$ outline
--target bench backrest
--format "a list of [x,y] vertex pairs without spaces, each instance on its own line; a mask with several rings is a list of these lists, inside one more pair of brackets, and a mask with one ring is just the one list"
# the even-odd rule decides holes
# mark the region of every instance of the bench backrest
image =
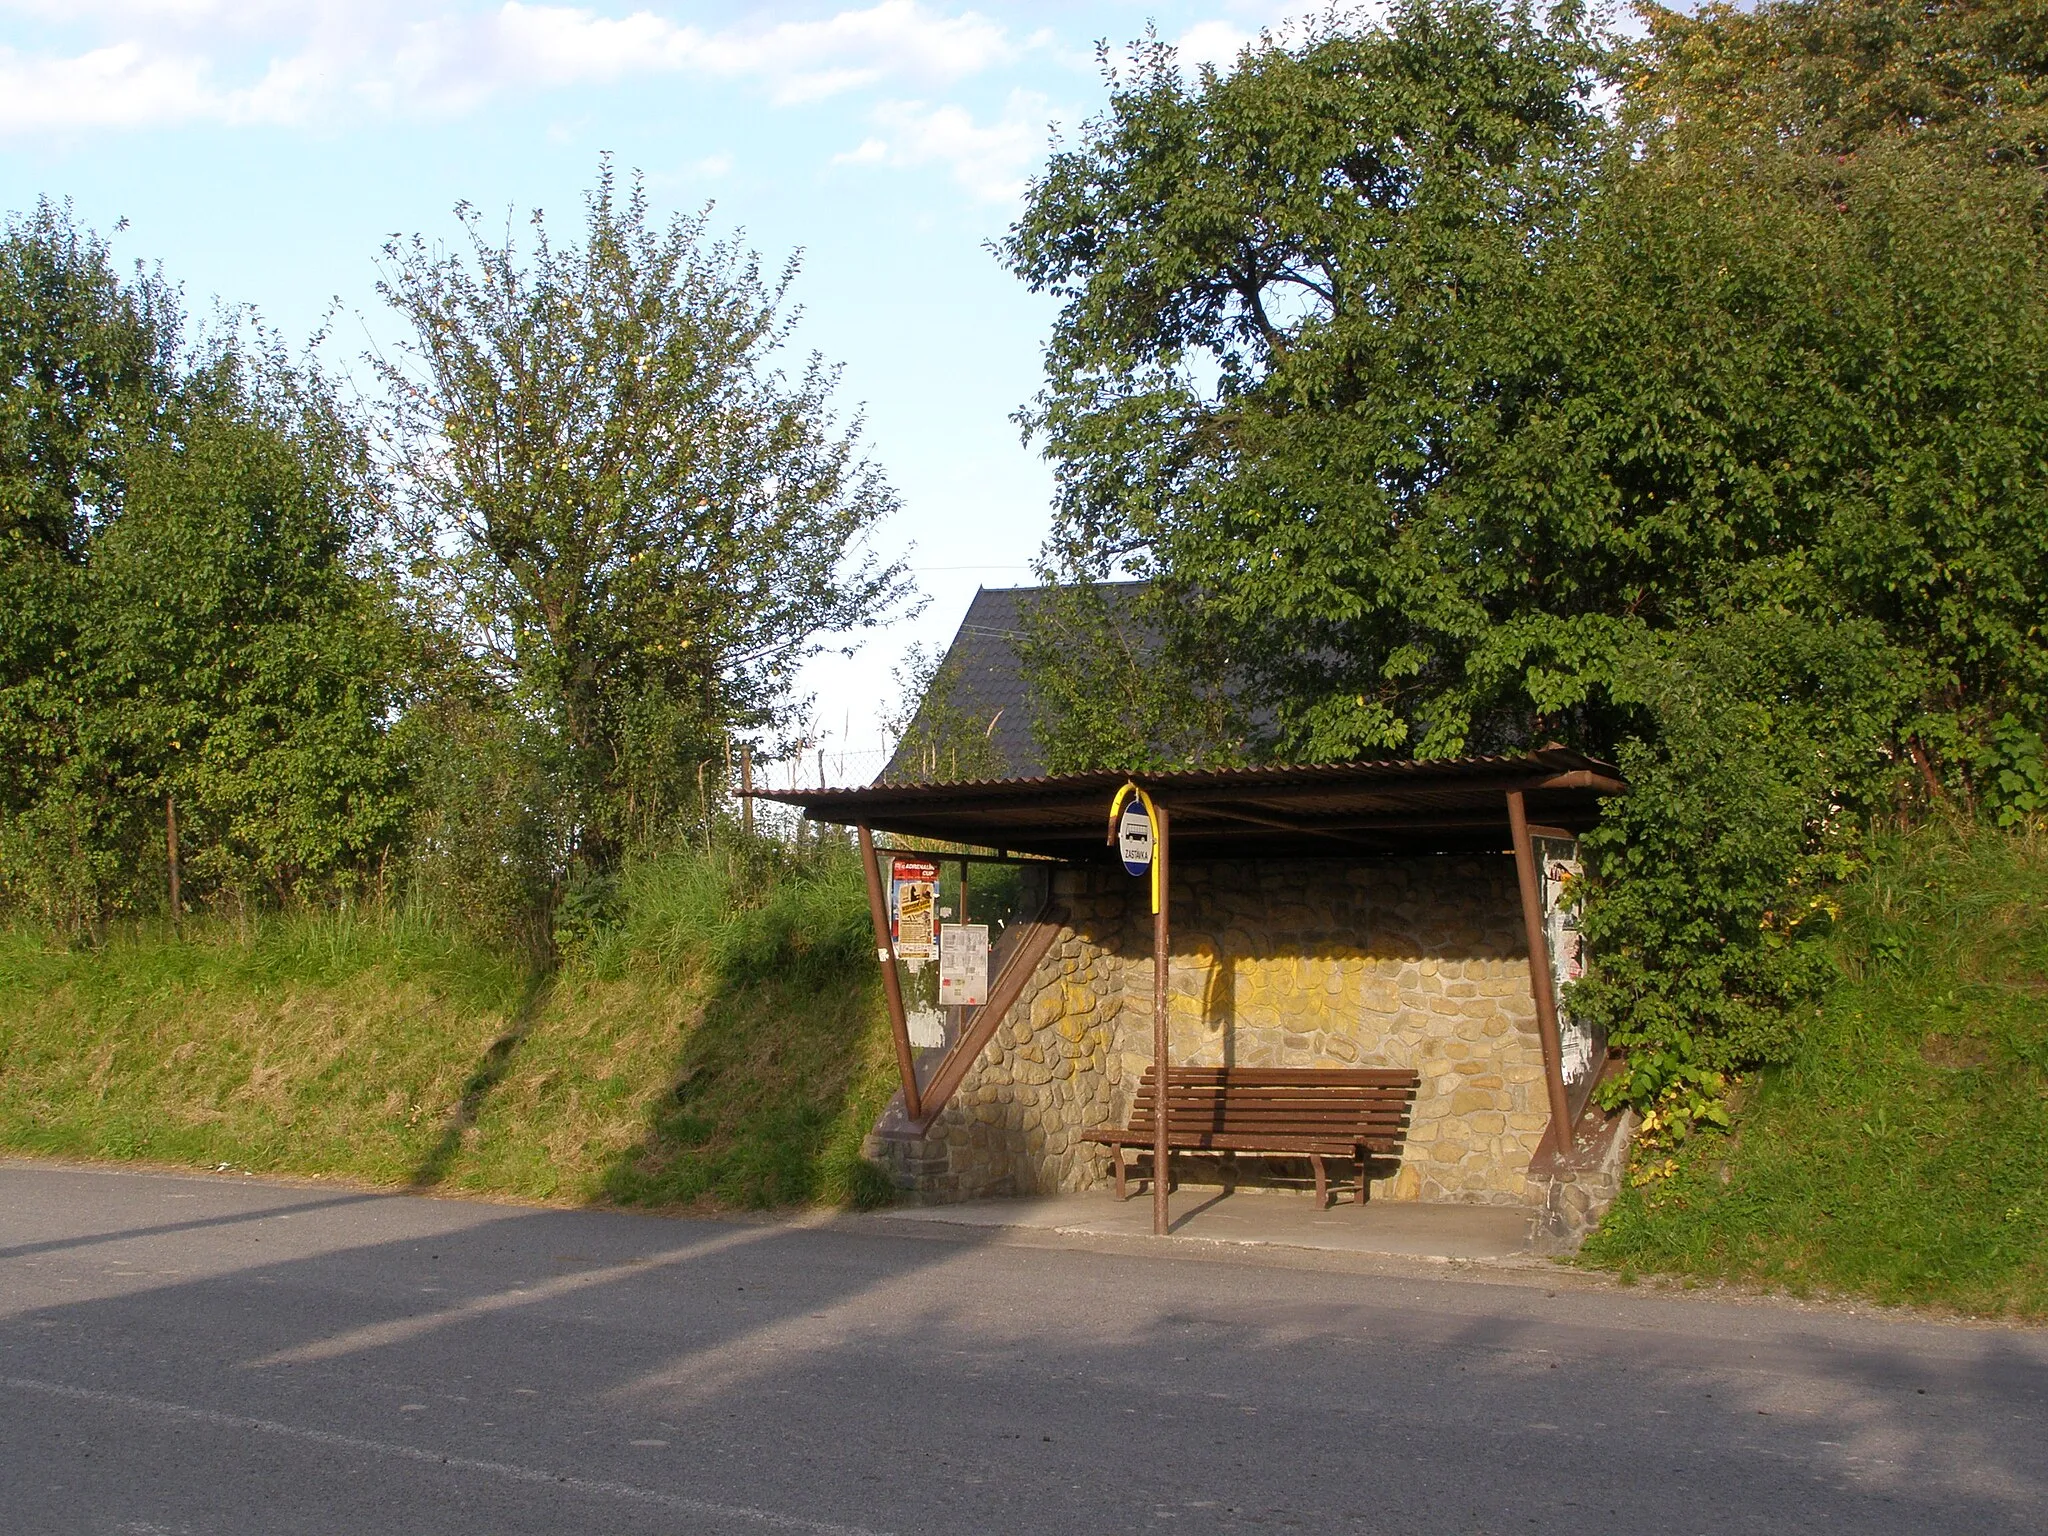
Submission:
[[[1307,1138],[1384,1140],[1401,1135],[1419,1083],[1419,1074],[1407,1069],[1301,1069],[1214,1067],[1172,1067],[1167,1078],[1169,1122],[1174,1132]],[[1135,1134],[1152,1129],[1155,1070],[1148,1067],[1133,1102],[1130,1129]]]

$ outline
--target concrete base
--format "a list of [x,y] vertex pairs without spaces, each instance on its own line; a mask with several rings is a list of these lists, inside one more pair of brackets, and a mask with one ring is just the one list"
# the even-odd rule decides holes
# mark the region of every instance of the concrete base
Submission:
[[[1319,1207],[1312,1196],[1245,1189],[1226,1194],[1209,1188],[1182,1188],[1170,1201],[1172,1238],[1234,1244],[1269,1245],[1451,1261],[1495,1261],[1528,1256],[1535,1213],[1527,1209],[1405,1201]],[[1080,1235],[1150,1236],[1152,1213],[1150,1193],[1142,1188],[1123,1203],[1104,1192],[1017,1199],[987,1199],[893,1211],[890,1218],[984,1227],[1028,1228]]]
[[1617,1197],[1626,1173],[1637,1118],[1631,1109],[1609,1116],[1590,1108],[1580,1123],[1584,1131],[1567,1156],[1540,1155],[1529,1176],[1531,1187],[1541,1194],[1543,1204],[1532,1230],[1531,1251],[1542,1255],[1574,1254]]

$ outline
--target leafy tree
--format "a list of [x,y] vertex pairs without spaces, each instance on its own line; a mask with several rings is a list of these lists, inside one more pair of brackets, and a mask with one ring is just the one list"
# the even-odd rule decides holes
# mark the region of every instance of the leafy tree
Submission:
[[914,643],[894,673],[900,700],[897,713],[884,724],[896,745],[884,777],[891,783],[955,782],[1005,776],[1010,766],[993,739],[995,719],[967,709],[956,698],[961,664]]
[[383,293],[413,331],[405,351],[381,365],[418,572],[516,713],[539,723],[555,745],[574,805],[560,855],[602,868],[627,839],[694,800],[697,767],[729,732],[773,732],[793,721],[792,676],[823,634],[877,624],[905,595],[905,571],[866,552],[865,536],[896,502],[876,467],[859,455],[859,422],[842,430],[829,408],[837,373],[812,356],[793,378],[777,367],[794,319],[785,309],[795,263],[773,279],[734,241],[711,238],[706,214],[655,226],[639,183],[621,198],[608,165],[588,198],[584,242],[558,248],[536,214],[532,253],[487,237],[474,210],[461,208],[468,249],[444,256],[418,240],[388,247]]
[[1766,138],[1828,154],[1849,154],[1901,133],[1965,142],[2002,160],[2040,164],[2048,153],[2048,31],[2038,6],[2023,0],[1780,0],[1748,10],[1717,2],[1687,14],[1642,0],[1636,8],[1648,34],[1635,53],[1628,81],[1631,110],[1703,140]]
[[143,274],[127,283],[115,272],[107,244],[76,224],[69,208],[42,199],[28,216],[9,215],[0,236],[0,502],[0,533],[11,556],[32,544],[74,564],[81,563],[94,520],[118,512],[122,482],[119,448],[126,432],[147,427],[175,381],[174,356],[182,328],[177,299],[160,278]]
[[402,763],[388,729],[408,655],[389,584],[368,556],[368,537],[377,508],[364,433],[316,376],[295,370],[273,352],[230,347],[183,380],[165,431],[126,449],[124,512],[94,540],[90,570],[92,628],[81,644],[95,712],[84,731],[78,772],[97,773],[157,831],[167,795],[183,808],[188,866],[199,887],[241,892],[260,885],[286,901],[305,878],[319,883],[364,866],[396,843],[409,816]]
[[[1576,16],[1429,0],[1397,10],[1384,30],[1334,22],[1189,83],[1155,45],[1078,148],[1055,157],[1005,249],[1023,278],[1065,299],[1032,424],[1061,468],[1055,564],[1086,576],[1119,566],[1154,576],[1161,626],[1223,663],[1184,671],[1198,703],[1270,702],[1269,721],[1237,715],[1252,754],[1307,761],[1397,750],[1424,756],[1564,739],[1622,761],[1637,786],[1597,841],[1596,979],[1576,1002],[1659,1067],[1645,1094],[1780,1050],[1789,1011],[1815,982],[1812,903],[1862,824],[1918,784],[1936,795],[2028,794],[2023,750],[2048,704],[2048,490],[2040,368],[2048,333],[2042,186],[2026,155],[1986,151],[2017,119],[2024,50],[1955,67],[1992,87],[1951,90],[1941,111],[1877,110],[1899,93],[1880,79],[1954,31],[1958,10],[1934,7],[1911,40],[1866,49],[1815,3],[1709,16],[1707,32],[1665,17],[1640,49],[1605,53]],[[1705,36],[1726,68],[1774,75],[1752,117],[1732,116],[1699,54]],[[1793,53],[1840,87],[1804,88],[1796,124],[1778,90]],[[1129,750],[1085,729],[1063,738],[1069,767]],[[1627,86],[1611,125],[1586,105],[1600,70]],[[1843,44],[1834,66],[1814,63],[1815,38]]]
[[1232,684],[1228,651],[1200,613],[1161,601],[1165,584],[1114,586],[1097,582],[1082,578],[1044,588],[1021,611],[1015,647],[1036,708],[1033,725],[1048,765],[1055,771],[1113,764],[1131,770],[1234,763],[1243,759],[1253,716]]
[[35,800],[42,777],[73,748],[78,730],[78,658],[83,572],[94,526],[119,513],[123,486],[120,444],[136,430],[147,431],[172,386],[179,329],[175,298],[157,278],[120,279],[105,243],[75,225],[69,209],[44,200],[27,216],[10,216],[0,234],[0,811],[16,812]]
[[1460,421],[1486,409],[1513,340],[1498,328],[1525,303],[1537,257],[1573,225],[1596,170],[1599,136],[1590,101],[1601,53],[1575,10],[1560,10],[1547,28],[1529,13],[1455,2],[1402,6],[1386,29],[1355,29],[1337,16],[1309,28],[1292,47],[1269,43],[1190,84],[1164,43],[1143,44],[1080,145],[1055,155],[1003,250],[1022,279],[1065,300],[1047,355],[1047,387],[1026,417],[1059,467],[1055,567],[1092,576],[1116,567],[1157,579],[1148,620],[1169,644],[1188,641],[1187,622],[1230,630],[1233,663],[1258,677],[1253,694],[1276,701],[1283,749],[1323,757],[1405,745],[1446,751],[1466,734],[1463,717],[1428,718],[1443,679],[1417,625],[1467,632],[1483,625],[1439,521],[1435,492],[1455,467]]
[[266,886],[281,897],[362,877],[404,826],[403,782],[390,730],[402,651],[389,591],[364,558],[373,502],[364,436],[319,380],[232,329],[203,357],[184,352],[179,298],[159,277],[118,278],[105,244],[47,202],[0,238],[0,337],[8,362],[0,403],[0,891],[70,927],[95,926],[107,912],[163,909],[167,801],[180,808],[190,892],[199,899]]

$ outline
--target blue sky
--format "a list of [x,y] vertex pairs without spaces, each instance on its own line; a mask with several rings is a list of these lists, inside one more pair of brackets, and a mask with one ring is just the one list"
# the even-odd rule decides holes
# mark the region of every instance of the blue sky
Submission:
[[377,250],[392,233],[453,239],[456,200],[491,211],[545,209],[558,233],[572,233],[601,151],[644,173],[659,209],[687,211],[713,199],[718,228],[740,227],[771,264],[803,249],[801,343],[845,365],[842,403],[866,408],[872,450],[904,497],[904,510],[878,542],[910,556],[928,603],[923,615],[868,640],[854,659],[822,658],[806,677],[830,751],[873,749],[893,667],[910,641],[947,639],[976,586],[1020,584],[1048,526],[1049,473],[1008,419],[1034,389],[1050,308],[1002,271],[983,246],[1014,219],[1023,182],[1044,158],[1049,123],[1075,126],[1103,102],[1094,42],[1126,43],[1151,22],[1191,60],[1227,60],[1261,28],[1320,7],[1274,0],[953,5],[937,0],[768,5],[472,3],[444,0],[0,0],[0,208],[23,210],[40,194],[72,198],[82,219],[115,237],[121,258],[161,262],[198,312],[221,300],[252,305],[297,344],[335,307],[326,357],[364,379],[358,356],[393,331],[374,294]]

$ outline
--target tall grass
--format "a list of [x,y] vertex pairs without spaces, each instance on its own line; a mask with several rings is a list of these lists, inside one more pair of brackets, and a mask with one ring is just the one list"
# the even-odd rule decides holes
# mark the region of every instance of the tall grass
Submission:
[[1892,1302],[1933,1303],[1972,1313],[2048,1317],[2048,841],[1983,829],[1941,826],[1877,840],[1865,875],[1848,892],[1835,938],[1841,979],[1803,1030],[1794,1058],[1755,1077],[1731,1134],[1700,1137],[1680,1152],[1669,1177],[1651,1179],[1627,1193],[1586,1246],[1586,1260],[1612,1267],[1761,1281],[1799,1291],[1838,1290]]
[[872,946],[867,898],[857,853],[833,843],[794,856],[769,843],[705,854],[684,850],[630,860],[621,878],[624,913],[618,938],[625,951],[677,973],[692,968],[709,971],[730,985],[800,976],[819,981],[838,975],[865,958]]
[[884,1187],[857,1147],[887,1095],[887,1050],[858,863],[832,846],[796,854],[736,841],[736,846],[644,856],[625,869],[608,909],[582,924],[557,970],[543,975],[515,951],[474,943],[422,912],[361,910],[267,917],[245,933],[232,924],[190,926],[183,941],[145,930],[113,937],[97,950],[70,949],[26,928],[0,932],[0,1149],[231,1166],[551,1199],[743,1205],[882,1198]]

